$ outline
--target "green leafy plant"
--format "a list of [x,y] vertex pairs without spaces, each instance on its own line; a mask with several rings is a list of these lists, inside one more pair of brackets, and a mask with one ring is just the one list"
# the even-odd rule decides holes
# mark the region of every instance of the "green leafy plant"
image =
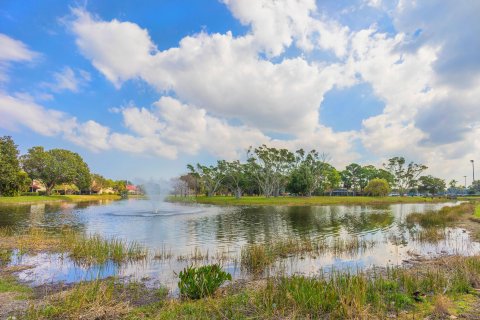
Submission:
[[219,264],[213,264],[200,267],[189,266],[179,273],[180,280],[178,286],[180,290],[180,294],[184,297],[187,297],[191,299],[199,299],[212,294],[227,280],[233,280],[230,274],[223,271]]

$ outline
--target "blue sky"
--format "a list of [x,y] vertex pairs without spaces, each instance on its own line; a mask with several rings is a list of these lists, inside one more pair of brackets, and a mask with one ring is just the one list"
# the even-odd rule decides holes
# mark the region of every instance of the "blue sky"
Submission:
[[476,102],[480,96],[479,38],[480,24],[472,13],[478,11],[480,5],[467,0],[449,3],[427,0],[422,2],[369,0],[341,1],[286,0],[282,1],[199,0],[179,1],[10,1],[0,3],[0,135],[12,135],[23,153],[34,145],[65,148],[81,153],[93,171],[114,178],[147,178],[169,177],[182,173],[187,163],[201,162],[212,163],[219,158],[233,159],[244,156],[246,148],[264,143],[278,147],[314,149],[330,154],[333,164],[340,168],[351,162],[379,165],[389,157],[399,155],[429,165],[432,174],[459,180],[469,173],[469,159],[479,159],[480,142],[478,138],[480,117]]

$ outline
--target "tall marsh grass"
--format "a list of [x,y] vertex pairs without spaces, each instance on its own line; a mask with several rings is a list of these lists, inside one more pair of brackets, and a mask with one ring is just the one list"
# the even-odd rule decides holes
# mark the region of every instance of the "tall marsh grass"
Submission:
[[474,205],[470,203],[463,203],[459,205],[451,207],[444,207],[437,211],[429,211],[425,213],[412,213],[406,217],[406,222],[411,225],[418,224],[423,228],[440,227],[445,227],[454,222],[459,220],[463,215],[468,214],[473,214],[474,210]]
[[347,239],[333,238],[329,240],[325,239],[313,239],[309,238],[297,239],[290,238],[262,244],[249,244],[241,248],[241,257],[240,262],[242,267],[250,272],[257,273],[261,272],[277,260],[281,258],[286,258],[291,256],[307,254],[316,255],[331,254],[335,256],[346,254],[354,256],[369,249],[374,247],[376,242],[355,236]]
[[88,235],[69,229],[54,233],[41,228],[32,228],[22,231],[16,232],[7,228],[0,228],[0,249],[18,249],[21,254],[26,253],[32,253],[44,251],[53,252],[64,252],[76,262],[88,264],[102,264],[108,261],[119,263],[147,258],[148,250],[138,243],[133,241],[130,242],[114,238],[110,239],[104,238],[97,234],[93,235]]

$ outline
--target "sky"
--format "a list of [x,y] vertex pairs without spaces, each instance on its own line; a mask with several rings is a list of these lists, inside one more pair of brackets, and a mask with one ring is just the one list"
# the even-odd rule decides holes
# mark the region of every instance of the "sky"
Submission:
[[30,1],[3,0],[0,4],[0,136],[11,135],[24,153],[32,146],[68,149],[79,153],[94,172],[116,179],[168,178],[185,172],[187,163],[214,164],[217,159],[244,159],[248,147],[264,144],[295,150],[302,148],[326,153],[339,170],[351,162],[381,166],[389,158],[399,156],[429,166],[427,174],[464,182],[471,183],[471,158],[480,163],[480,32],[480,1],[402,0],[250,0],[62,1],[58,0]]

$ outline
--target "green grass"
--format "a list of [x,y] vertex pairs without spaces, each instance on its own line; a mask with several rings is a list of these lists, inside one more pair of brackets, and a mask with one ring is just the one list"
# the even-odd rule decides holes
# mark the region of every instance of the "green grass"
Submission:
[[474,216],[478,218],[480,218],[480,204],[477,204],[475,208]]
[[102,264],[110,260],[116,263],[145,259],[148,254],[148,250],[136,242],[127,242],[116,238],[106,239],[97,234],[85,237],[84,235],[73,232],[65,232],[61,238],[61,247],[65,249],[69,254],[70,258],[78,262],[85,264]]
[[16,300],[17,299],[27,299],[31,296],[33,292],[32,288],[25,285],[20,284],[14,276],[10,275],[0,274],[0,293],[13,293]]
[[87,201],[110,200],[119,200],[121,197],[118,195],[52,195],[50,196],[28,196],[6,197],[0,197],[0,204],[21,204],[49,202],[83,202]]
[[[22,253],[32,253],[44,251],[53,252],[66,252],[74,261],[84,264],[102,264],[108,261],[112,261],[116,263],[121,263],[129,261],[145,259],[148,254],[148,250],[137,242],[130,242],[115,238],[109,239],[104,238],[97,234],[93,235],[88,235],[68,229],[55,233],[47,231],[41,228],[32,228],[23,231],[15,232],[7,228],[0,227],[0,252],[17,249]],[[7,253],[1,255],[2,259],[7,258]]]
[[431,315],[438,315],[439,301],[446,297],[453,302],[459,301],[458,306],[469,302],[461,308],[466,311],[478,301],[473,285],[480,279],[480,257],[450,257],[412,268],[392,268],[371,273],[354,274],[337,272],[312,278],[301,276],[270,278],[263,282],[255,283],[238,290],[231,289],[216,297],[193,301],[170,300],[149,308],[145,307],[134,309],[127,318],[132,319],[302,319],[384,319],[389,318],[422,319]]
[[23,318],[28,319],[91,319],[95,318],[108,319],[112,318],[131,319],[384,319],[388,318],[411,319],[431,318],[446,313],[458,316],[464,312],[470,312],[479,299],[474,287],[480,282],[480,256],[467,257],[453,256],[430,261],[409,268],[395,267],[384,269],[375,269],[369,272],[352,273],[335,271],[315,277],[295,276],[271,278],[260,281],[255,281],[239,286],[234,284],[217,291],[213,296],[197,300],[172,299],[167,297],[164,290],[152,288],[155,297],[154,301],[137,302],[136,298],[148,295],[139,283],[126,284],[114,279],[100,280],[78,284],[62,293],[49,296],[29,309]]
[[267,267],[279,259],[296,255],[309,254],[313,256],[325,254],[329,253],[336,257],[345,254],[352,256],[356,256],[359,252],[363,252],[375,245],[373,241],[366,240],[358,237],[352,237],[347,239],[335,238],[330,240],[322,239],[315,240],[311,238],[295,239],[291,238],[278,240],[263,244],[249,244],[242,247],[240,261],[241,267],[255,274],[261,273]]
[[456,206],[448,207],[444,207],[437,211],[429,211],[425,213],[412,213],[407,216],[406,221],[408,224],[412,224],[417,223],[424,228],[443,227],[447,227],[448,225],[461,219],[463,215],[467,214],[471,215],[474,211],[474,205],[470,203],[463,203]]
[[342,205],[373,204],[411,203],[436,202],[444,202],[449,200],[442,198],[407,197],[354,197],[334,196],[292,197],[288,196],[284,197],[275,197],[247,196],[237,199],[235,197],[223,196],[205,197],[207,196],[189,197],[174,197],[172,196],[167,199],[172,202],[193,202],[205,204],[241,206],[248,206],[252,205],[261,206],[273,206],[280,205],[299,206],[322,205],[333,205],[337,204]]

